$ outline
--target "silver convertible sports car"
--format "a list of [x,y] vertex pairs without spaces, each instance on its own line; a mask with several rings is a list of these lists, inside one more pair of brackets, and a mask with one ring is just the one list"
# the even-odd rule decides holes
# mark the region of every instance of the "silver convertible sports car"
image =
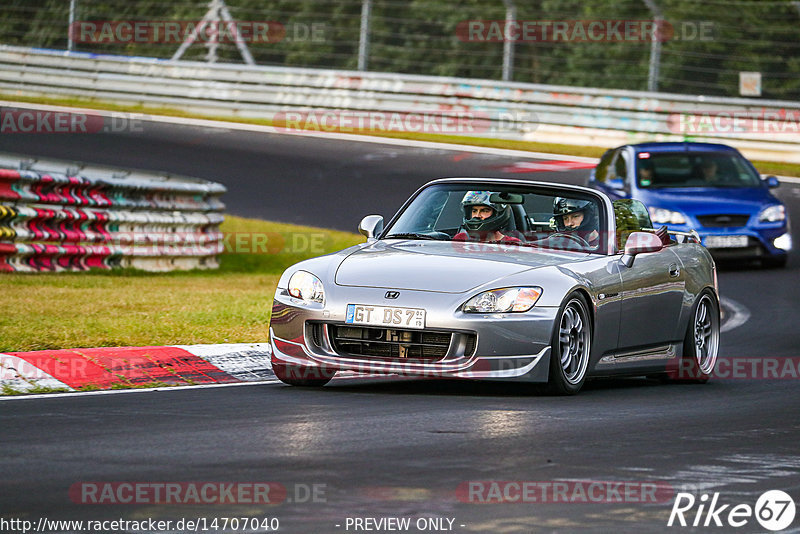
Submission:
[[646,206],[633,199],[613,201],[599,191],[577,186],[499,179],[450,178],[432,181],[416,191],[385,227],[381,215],[366,216],[358,226],[367,242],[332,254],[300,262],[286,270],[277,285],[270,325],[273,371],[285,383],[304,386],[323,386],[339,371],[428,377],[527,381],[555,394],[577,394],[589,376],[645,375],[704,382],[712,372],[718,355],[720,324],[716,269],[709,252],[690,234],[668,233],[665,228],[653,229]]

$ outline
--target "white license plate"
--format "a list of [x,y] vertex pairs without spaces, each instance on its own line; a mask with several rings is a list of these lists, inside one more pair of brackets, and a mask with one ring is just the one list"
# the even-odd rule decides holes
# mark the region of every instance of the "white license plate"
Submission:
[[747,247],[748,243],[748,236],[735,236],[709,236],[705,238],[705,246],[708,248],[736,248]]
[[412,308],[390,307],[367,305],[348,304],[347,307],[345,322],[349,324],[357,324],[381,326],[392,326],[398,328],[402,328],[421,329],[425,328],[426,311],[423,309]]

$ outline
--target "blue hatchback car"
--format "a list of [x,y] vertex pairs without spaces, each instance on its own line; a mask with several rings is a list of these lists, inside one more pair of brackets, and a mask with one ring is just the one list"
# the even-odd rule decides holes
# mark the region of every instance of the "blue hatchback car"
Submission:
[[623,146],[607,151],[591,174],[589,185],[606,193],[613,199],[634,198],[649,207],[652,222],[656,225],[667,225],[670,230],[688,232],[694,230],[700,235],[702,242],[716,259],[760,258],[766,266],[785,266],[792,246],[787,212],[784,206],[769,190],[780,185],[776,177],[770,176],[762,180],[753,165],[734,148],[720,144],[680,142],[656,142]]

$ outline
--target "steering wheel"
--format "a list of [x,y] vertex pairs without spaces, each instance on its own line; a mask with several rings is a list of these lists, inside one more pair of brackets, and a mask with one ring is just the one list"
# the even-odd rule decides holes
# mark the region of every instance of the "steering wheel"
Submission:
[[565,237],[574,241],[583,247],[591,248],[590,243],[583,238],[573,233],[559,232],[548,235],[548,239],[551,239],[555,237]]

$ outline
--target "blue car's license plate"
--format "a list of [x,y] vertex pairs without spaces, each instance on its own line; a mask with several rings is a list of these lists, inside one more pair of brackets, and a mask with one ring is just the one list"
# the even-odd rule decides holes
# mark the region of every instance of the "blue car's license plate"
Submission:
[[708,248],[740,248],[747,247],[748,243],[748,237],[744,235],[733,235],[729,236],[709,236],[705,238],[704,245]]

